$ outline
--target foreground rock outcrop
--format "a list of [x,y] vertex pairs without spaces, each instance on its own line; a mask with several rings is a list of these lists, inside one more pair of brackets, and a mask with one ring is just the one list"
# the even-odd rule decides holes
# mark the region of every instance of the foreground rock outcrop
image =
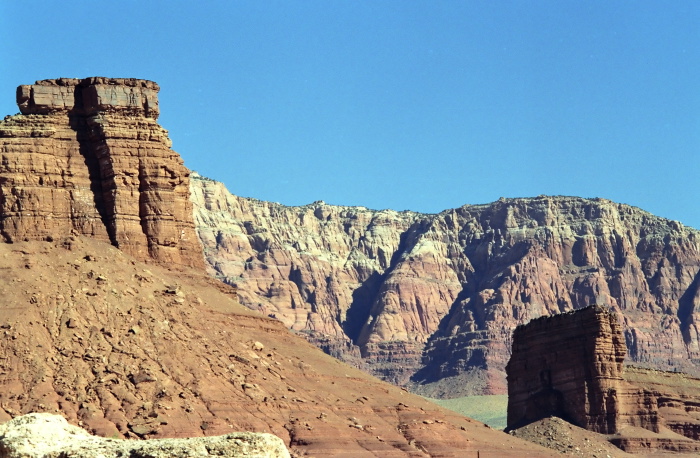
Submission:
[[211,273],[240,289],[242,304],[272,315],[328,352],[385,379],[433,397],[506,392],[505,367],[510,354],[512,330],[534,318],[558,314],[594,304],[610,306],[622,315],[622,330],[629,360],[642,366],[699,374],[700,354],[697,325],[700,311],[700,233],[677,222],[659,218],[636,208],[602,199],[540,196],[536,198],[502,199],[489,205],[468,205],[433,215],[330,205],[319,202],[296,208],[231,195],[222,184],[196,176],[191,182],[196,225]]
[[39,81],[32,85],[22,85],[17,90],[17,102],[22,114],[6,117],[0,125],[0,234],[6,243],[27,240],[51,240],[72,234],[84,235],[109,242],[141,260],[152,259],[163,263],[202,267],[202,262],[191,216],[192,206],[189,200],[189,174],[178,154],[171,150],[167,131],[158,124],[158,85],[152,81],[95,77],[83,79],[63,78]]
[[607,308],[594,306],[551,317],[542,317],[516,329],[513,336],[513,351],[507,367],[508,379],[508,429],[513,430],[552,416],[562,418],[579,427],[598,433],[607,434],[611,442],[625,450],[638,452],[649,449],[659,449],[687,452],[700,451],[697,431],[700,426],[700,411],[696,397],[700,392],[700,381],[686,383],[685,389],[679,390],[679,384],[669,380],[664,383],[650,376],[650,370],[632,369],[632,378],[640,384],[632,383],[626,378],[623,364],[625,356],[623,337],[617,314]]
[[281,439],[271,434],[257,433],[231,433],[226,435],[202,438],[174,439],[160,439],[137,441],[103,438],[90,435],[81,428],[71,425],[61,416],[42,413],[21,416],[0,425],[0,458],[59,458],[69,456],[87,458],[113,458],[127,456],[133,458],[164,458],[194,456],[203,457],[211,456],[230,457],[255,457],[288,458],[290,455]]

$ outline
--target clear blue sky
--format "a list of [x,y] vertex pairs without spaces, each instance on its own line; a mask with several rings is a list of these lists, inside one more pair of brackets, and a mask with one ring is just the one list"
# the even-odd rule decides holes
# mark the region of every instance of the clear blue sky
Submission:
[[0,115],[16,113],[15,86],[46,78],[101,76],[146,78],[160,83],[161,124],[170,131],[174,146],[190,168],[225,183],[233,193],[294,206],[320,200],[336,204],[435,212],[469,203],[485,203],[503,197],[521,197],[551,194],[609,198],[700,229],[700,2],[542,0],[504,1],[161,1],[71,1],[0,1]]

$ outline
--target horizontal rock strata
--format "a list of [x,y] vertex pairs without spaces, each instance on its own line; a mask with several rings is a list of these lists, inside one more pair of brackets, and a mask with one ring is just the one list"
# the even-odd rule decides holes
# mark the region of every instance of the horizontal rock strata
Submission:
[[[282,322],[245,308],[236,301],[234,289],[195,269],[171,268],[202,264],[187,197],[189,173],[169,147],[166,133],[157,123],[157,85],[147,81],[92,78],[84,80],[48,80],[17,91],[22,114],[6,118],[0,125],[0,233],[8,243],[0,243],[0,417],[1,422],[35,412],[58,414],[95,435],[136,439],[174,438],[225,435],[228,442],[233,431],[270,432],[281,438],[295,456],[463,456],[481,453],[514,458],[530,453],[547,456],[548,451],[441,408],[336,360],[287,330]],[[343,342],[326,342],[330,351],[343,351]],[[172,455],[179,454],[181,441],[172,445]],[[159,453],[158,448],[128,455]]]
[[385,379],[434,397],[506,392],[505,367],[510,354],[512,330],[534,318],[566,312],[593,304],[608,305],[622,315],[622,330],[629,360],[639,365],[699,374],[700,354],[697,325],[700,300],[700,233],[679,223],[654,216],[639,209],[601,199],[541,196],[536,198],[502,199],[489,205],[468,205],[433,215],[330,205],[319,202],[295,208],[231,195],[220,183],[199,177],[191,180],[197,230],[211,272],[230,284],[238,285],[243,304],[280,319],[284,324],[337,355]]
[[655,405],[651,405],[645,414],[636,410],[629,416],[630,403],[636,404],[636,395],[644,393],[627,385],[622,378],[623,364],[626,352],[618,317],[609,310],[595,306],[551,317],[537,319],[517,328],[513,335],[513,347],[511,357],[506,368],[508,376],[508,428],[515,428],[552,415],[566,419],[578,426],[598,433],[611,434],[630,423],[658,432],[658,417]]
[[194,232],[189,197],[189,174],[178,154],[171,150],[167,131],[158,124],[158,85],[150,80],[96,78],[44,80],[17,88],[17,101],[21,114],[7,117],[0,124],[0,234],[6,242],[54,239],[75,233],[107,241],[140,259],[153,259],[167,264],[202,266],[199,244]]
[[[662,371],[631,366],[626,366],[622,377],[632,385],[643,390],[657,407],[664,426],[678,434],[696,441],[700,441],[700,379],[683,373]],[[700,451],[700,444],[695,444],[696,449]]]
[[508,388],[508,429],[516,429],[551,416],[559,417],[587,430],[610,435],[611,442],[627,451],[639,452],[646,448],[674,451],[700,451],[697,432],[700,421],[696,397],[700,392],[700,381],[683,374],[660,375],[648,369],[624,368],[625,349],[621,327],[616,313],[605,307],[594,306],[551,317],[542,317],[517,328],[514,332],[512,354],[507,366]]

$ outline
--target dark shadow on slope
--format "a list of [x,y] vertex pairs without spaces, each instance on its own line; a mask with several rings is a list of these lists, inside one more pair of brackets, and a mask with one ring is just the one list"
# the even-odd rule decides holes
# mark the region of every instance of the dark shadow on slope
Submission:
[[690,324],[695,307],[694,303],[700,294],[700,271],[695,277],[693,281],[684,293],[679,300],[679,306],[677,315],[680,321],[680,327],[683,338],[686,345],[691,342],[690,329]]
[[373,272],[368,279],[363,282],[352,294],[352,302],[347,312],[345,321],[341,325],[344,332],[355,344],[363,327],[368,320],[372,306],[385,277],[378,272]]
[[[498,289],[507,277],[503,275],[507,268],[523,259],[532,248],[532,243],[528,241],[519,242],[487,256],[485,252],[488,244],[494,242],[493,233],[468,245],[463,249],[474,270],[464,282],[463,287],[451,306],[449,311],[441,320],[436,331],[429,337],[423,350],[422,361],[423,367],[411,377],[411,381],[418,384],[426,384],[435,382],[447,376],[455,376],[470,370],[486,369],[486,348],[480,343],[486,339],[486,325],[488,313],[488,305],[481,305],[478,296],[485,289]],[[461,330],[461,339],[449,339],[455,325],[463,325],[468,322],[472,323],[472,330]],[[454,364],[454,358],[461,359],[458,365]]]
[[[469,282],[465,284],[450,308],[450,310],[441,320],[436,331],[428,338],[423,350],[421,366],[424,366],[411,376],[411,382],[419,384],[426,384],[436,382],[446,376],[443,366],[449,362],[451,349],[448,343],[444,340],[451,330],[450,324],[456,316],[460,314],[464,315],[463,303],[466,299],[474,294],[474,283]],[[466,367],[483,367],[483,363],[485,359],[485,354],[478,355],[474,353],[471,358],[466,363]],[[457,375],[456,371],[447,371],[452,375]],[[477,324],[477,328],[482,329],[484,324]]]
[[353,293],[353,299],[347,312],[345,321],[341,325],[345,333],[351,340],[356,345],[363,329],[369,318],[374,304],[384,282],[391,274],[399,263],[402,256],[407,250],[409,236],[417,231],[421,234],[430,222],[429,220],[421,220],[413,224],[404,232],[400,234],[399,244],[396,250],[393,254],[388,267],[383,273],[373,272]]

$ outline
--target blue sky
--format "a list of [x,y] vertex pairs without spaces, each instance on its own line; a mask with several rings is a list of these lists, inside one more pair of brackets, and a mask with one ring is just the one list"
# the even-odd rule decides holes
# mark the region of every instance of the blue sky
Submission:
[[335,204],[434,212],[466,204],[486,203],[502,197],[524,197],[546,194],[609,198],[700,229],[700,2],[531,0],[527,1],[222,1],[198,2],[74,1],[0,2],[0,115],[15,114],[14,87],[47,78],[101,76],[146,78],[160,83],[161,124],[170,131],[174,147],[190,168],[225,183],[232,193],[294,206],[320,200]]

